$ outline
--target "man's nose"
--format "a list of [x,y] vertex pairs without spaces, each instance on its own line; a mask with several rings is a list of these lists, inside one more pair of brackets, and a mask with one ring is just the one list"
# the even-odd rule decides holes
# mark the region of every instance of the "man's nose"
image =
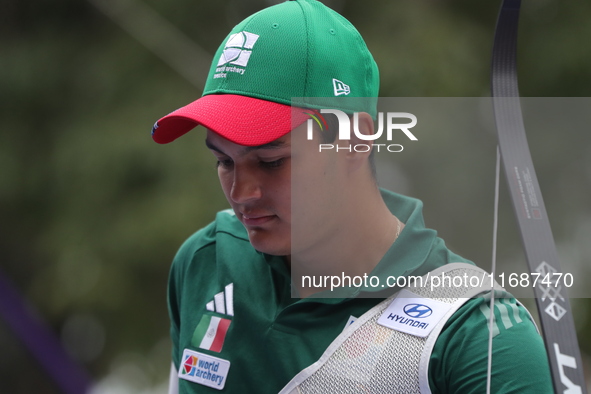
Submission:
[[235,169],[234,177],[230,195],[232,200],[237,203],[244,203],[261,198],[261,188],[259,180],[256,176],[249,171]]

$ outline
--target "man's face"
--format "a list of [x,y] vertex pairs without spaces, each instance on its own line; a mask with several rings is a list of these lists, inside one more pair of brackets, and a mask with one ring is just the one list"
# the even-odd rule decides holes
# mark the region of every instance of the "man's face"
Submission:
[[290,251],[291,199],[291,134],[286,135],[268,144],[255,147],[248,147],[236,144],[208,130],[206,144],[218,160],[217,169],[223,191],[237,217],[246,228],[251,243],[256,250],[274,255],[288,255]]
[[342,159],[344,155],[318,151],[318,136],[312,141],[306,141],[306,123],[284,136],[268,144],[255,147],[247,147],[236,144],[208,130],[206,144],[218,160],[218,174],[223,191],[238,218],[246,228],[251,243],[256,250],[273,255],[286,256],[311,250],[327,242],[327,238],[343,230],[342,220],[346,217],[341,208],[341,198],[346,189],[346,168]]

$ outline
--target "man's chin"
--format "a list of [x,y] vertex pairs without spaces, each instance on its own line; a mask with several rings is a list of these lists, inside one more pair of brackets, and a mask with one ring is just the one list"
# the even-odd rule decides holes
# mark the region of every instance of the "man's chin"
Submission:
[[254,249],[262,253],[277,256],[284,256],[289,255],[291,250],[289,242],[285,242],[285,240],[273,234],[266,233],[266,234],[259,231],[254,230],[250,230],[248,233],[250,242]]

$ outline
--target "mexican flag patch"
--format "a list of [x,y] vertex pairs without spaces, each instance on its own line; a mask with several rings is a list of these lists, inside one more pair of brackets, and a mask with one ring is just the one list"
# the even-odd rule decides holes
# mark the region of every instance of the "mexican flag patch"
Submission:
[[192,344],[200,348],[217,352],[221,352],[225,338],[227,332],[231,322],[231,320],[209,315],[204,315],[201,319],[194,332],[192,339]]

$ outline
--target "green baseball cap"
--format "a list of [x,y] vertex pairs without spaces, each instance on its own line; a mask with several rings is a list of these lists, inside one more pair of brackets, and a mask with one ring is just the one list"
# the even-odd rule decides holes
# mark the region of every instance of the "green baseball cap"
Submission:
[[[315,0],[292,0],[264,9],[247,18],[233,29],[215,54],[201,98],[167,115],[156,122],[152,131],[153,139],[159,143],[170,143],[199,124],[240,145],[253,146],[265,144],[283,136],[310,117],[298,108],[331,108],[351,112],[367,112],[375,118],[379,83],[378,68],[362,37],[352,24],[338,13]],[[342,100],[343,97],[354,97],[360,99]]]

